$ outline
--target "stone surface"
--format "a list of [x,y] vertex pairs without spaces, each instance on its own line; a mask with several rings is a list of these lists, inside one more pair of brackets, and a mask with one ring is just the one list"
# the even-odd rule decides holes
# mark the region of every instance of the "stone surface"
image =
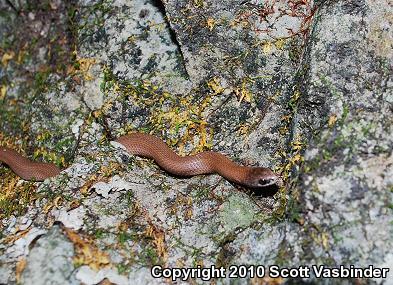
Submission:
[[[176,1],[95,1],[75,1],[19,2],[6,1],[0,2],[0,143],[22,151],[31,158],[56,163],[65,169],[61,174],[42,183],[24,182],[0,164],[0,284],[107,284],[164,284],[166,279],[151,277],[150,268],[156,264],[171,267],[250,265],[310,266],[314,264],[337,267],[343,265],[387,267],[391,271],[386,279],[314,279],[219,279],[216,284],[294,284],[300,282],[312,284],[393,284],[393,153],[393,41],[392,36],[393,8],[390,0],[288,1]],[[225,153],[240,164],[272,167],[284,177],[285,187],[261,193],[246,192],[216,175],[181,178],[169,176],[150,161],[129,155],[112,139],[131,131],[142,131],[158,134],[181,155],[209,149]]]
[[53,226],[47,234],[38,239],[35,245],[26,258],[26,266],[24,269],[20,279],[22,284],[79,284],[73,275],[74,268],[72,258],[74,254],[73,244],[63,235],[58,226]]

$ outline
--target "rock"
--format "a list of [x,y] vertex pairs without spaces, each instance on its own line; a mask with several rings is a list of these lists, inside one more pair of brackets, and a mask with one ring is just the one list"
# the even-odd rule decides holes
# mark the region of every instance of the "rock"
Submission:
[[37,238],[46,233],[46,231],[42,229],[37,228],[33,228],[28,231],[28,233],[23,237],[18,239],[14,242],[12,246],[8,247],[6,253],[11,259],[19,257],[23,255],[24,256],[28,254],[30,249],[30,244],[37,239]]
[[63,234],[58,226],[53,226],[46,235],[37,240],[36,244],[34,245],[26,259],[26,266],[21,275],[21,284],[71,284],[79,284],[73,276],[74,267],[73,262],[74,249],[73,245]]
[[[108,282],[123,284],[162,284],[166,279],[152,279],[150,267],[157,263],[170,267],[187,267],[236,264],[263,265],[279,264],[288,267],[309,266],[313,264],[392,267],[393,133],[392,7],[389,0],[287,1],[195,1],[98,1],[82,0],[78,1],[51,1],[50,5],[33,7],[23,1],[13,4],[9,1],[0,2],[1,67],[0,72],[0,143],[23,147],[30,158],[56,162],[66,168],[60,175],[39,184],[19,180],[7,169],[0,165],[0,240],[0,283],[15,284],[17,261],[26,256],[26,267],[22,274],[21,284],[92,284]],[[153,132],[167,140],[181,154],[208,148],[222,152],[241,164],[276,168],[286,180],[286,188],[270,194],[244,192],[217,175],[182,178],[170,176],[149,160],[125,154],[112,139],[132,131]],[[74,273],[73,246],[53,223],[54,219],[82,233],[97,249],[114,257],[108,267],[94,271],[84,263]],[[287,279],[278,281],[289,284],[301,282],[335,284],[393,284],[393,274],[384,279]],[[216,284],[244,284],[245,279],[221,279]]]
[[80,229],[83,226],[86,213],[85,207],[81,206],[79,208],[73,209],[69,211],[63,209],[54,211],[54,215],[56,220],[64,224],[65,227],[70,228],[76,230]]
[[81,282],[84,284],[88,285],[92,285],[100,283],[103,279],[107,279],[108,280],[112,283],[119,285],[124,285],[129,284],[128,280],[126,277],[118,275],[113,269],[102,269],[97,272],[91,269],[87,266],[83,266],[78,269],[78,270],[76,274],[76,278]]

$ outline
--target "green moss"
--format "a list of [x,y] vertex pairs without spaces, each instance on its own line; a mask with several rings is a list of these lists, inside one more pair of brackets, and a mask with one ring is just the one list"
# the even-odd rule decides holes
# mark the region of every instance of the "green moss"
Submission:
[[274,264],[278,265],[279,266],[288,266],[288,260],[291,260],[291,251],[289,247],[289,244],[285,241],[283,241],[280,245],[279,249],[276,256]]
[[118,240],[120,244],[124,245],[127,241],[131,240],[135,240],[135,239],[134,235],[125,231],[121,231],[120,233],[119,231],[117,238],[118,236]]
[[192,266],[194,267],[198,267],[196,266],[200,265],[201,260],[204,260],[202,252],[202,249],[200,249],[194,248],[192,251],[191,255],[192,259]]
[[288,202],[288,211],[287,216],[290,221],[294,222],[301,223],[302,217],[301,212],[303,208],[303,205],[300,204],[298,195],[299,196],[298,191],[294,190],[291,195]]
[[[189,144],[193,144],[195,137],[199,137],[198,144],[193,151],[197,152],[211,148],[212,131],[208,126],[208,124],[203,114],[206,109],[210,104],[211,99],[211,95],[205,94],[196,96],[197,90],[193,90],[192,93],[180,96],[175,96],[146,80],[137,80],[130,82],[116,78],[110,69],[106,68],[103,71],[103,80],[100,85],[101,90],[105,93],[114,92],[119,95],[116,101],[122,103],[125,108],[131,101],[134,106],[147,113],[142,116],[146,118],[144,124],[138,127],[139,131],[145,130],[149,132],[164,134],[167,144],[174,146],[176,145],[182,147]],[[125,124],[120,132],[126,133],[133,129],[132,124]],[[109,102],[101,111],[105,114],[113,102]]]
[[[39,71],[35,73],[34,78],[34,82],[33,89],[35,90],[35,94],[36,96],[39,95],[44,92],[48,90],[48,88],[50,85],[48,81],[48,79],[50,75],[50,71],[48,70],[46,71]],[[35,96],[33,96],[33,100],[34,98]]]
[[103,229],[98,229],[96,230],[94,235],[96,239],[100,239],[104,237],[106,233]]
[[119,274],[124,275],[127,273],[129,273],[131,270],[131,266],[130,266],[123,264],[116,264],[116,267]]
[[[27,182],[23,184],[12,188],[12,193],[7,193],[8,186],[0,190],[0,219],[8,218],[12,215],[19,216],[25,213],[28,207],[37,197],[36,192],[31,190],[36,188],[35,187],[33,182]],[[0,172],[2,171],[0,168]],[[0,175],[1,178],[1,172]]]
[[156,252],[156,250],[152,247],[148,246],[147,245],[139,255],[138,254],[139,260],[138,258],[139,263],[146,265],[155,265],[164,263],[160,260],[160,259]]
[[206,187],[201,186],[197,186],[197,190],[192,192],[193,198],[194,198],[198,201],[204,200],[205,199],[209,197],[209,195],[210,191],[212,190]]
[[[288,201],[286,189],[285,188],[281,188],[276,195],[278,200],[279,200],[279,205],[274,211],[268,221],[269,222],[272,224],[274,224],[283,220],[286,216],[287,209],[288,205]],[[293,202],[292,205],[294,205]]]
[[126,192],[121,194],[121,200],[125,200],[128,206],[132,206],[134,203],[135,198],[134,193],[130,190],[126,191]]

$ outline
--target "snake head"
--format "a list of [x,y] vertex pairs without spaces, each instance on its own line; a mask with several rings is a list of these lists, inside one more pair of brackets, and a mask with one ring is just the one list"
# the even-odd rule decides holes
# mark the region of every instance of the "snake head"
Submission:
[[273,185],[282,186],[282,181],[280,177],[272,171],[270,169],[262,167],[255,167],[250,169],[248,176],[246,180],[247,185],[244,185],[251,188],[261,188],[268,187]]

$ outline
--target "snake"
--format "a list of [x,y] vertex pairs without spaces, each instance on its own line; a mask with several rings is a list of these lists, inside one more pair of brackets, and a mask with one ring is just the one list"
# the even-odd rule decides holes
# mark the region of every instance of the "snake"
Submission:
[[[239,165],[221,153],[212,151],[204,151],[194,155],[180,156],[173,151],[164,141],[153,135],[141,133],[132,133],[132,134],[121,136],[114,141],[123,146],[126,150],[130,154],[155,160],[156,164],[171,175],[182,177],[189,177],[197,175],[212,174],[218,174],[230,182],[249,188],[257,189],[279,184],[280,178],[271,169],[263,167],[255,167]],[[62,170],[53,163],[36,162],[25,157],[18,152],[5,146],[0,147],[0,161],[7,165],[15,173],[24,180],[33,181],[41,181],[58,175]]]

